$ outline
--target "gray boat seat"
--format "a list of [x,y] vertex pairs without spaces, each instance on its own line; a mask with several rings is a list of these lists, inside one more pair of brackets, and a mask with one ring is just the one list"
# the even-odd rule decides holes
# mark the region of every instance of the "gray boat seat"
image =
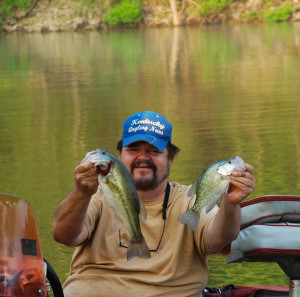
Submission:
[[285,196],[273,195],[269,195],[246,201],[241,203],[242,216],[240,233],[236,240],[232,242],[232,249],[231,253],[227,258],[227,263],[235,263],[244,261],[253,262],[276,262],[290,279],[290,296],[300,296],[300,196],[284,195]]

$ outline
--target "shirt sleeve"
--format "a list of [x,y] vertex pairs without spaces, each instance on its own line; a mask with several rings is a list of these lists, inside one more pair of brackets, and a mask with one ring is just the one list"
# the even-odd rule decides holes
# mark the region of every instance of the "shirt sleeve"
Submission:
[[212,254],[209,248],[207,240],[207,230],[209,223],[214,216],[215,216],[218,211],[218,207],[216,205],[210,212],[206,214],[205,209],[202,210],[200,214],[200,219],[198,224],[194,231],[194,235],[195,243],[200,254],[203,255],[207,255]]
[[[208,226],[211,220],[217,213],[220,207],[216,206],[210,211],[210,212],[206,214],[205,209],[201,212],[200,216],[200,220],[197,226],[194,231],[195,244],[196,244],[198,250],[201,255],[210,255],[214,254],[209,248],[207,238],[207,232]],[[231,250],[231,244],[228,244],[220,251],[216,254],[223,256],[227,256],[230,254]]]

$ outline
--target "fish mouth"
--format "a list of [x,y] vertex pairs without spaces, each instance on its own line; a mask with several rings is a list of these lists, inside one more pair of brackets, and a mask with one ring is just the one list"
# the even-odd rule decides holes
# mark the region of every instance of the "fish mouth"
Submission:
[[104,162],[100,164],[99,164],[96,166],[97,172],[103,176],[105,176],[110,173],[112,165],[112,162]]

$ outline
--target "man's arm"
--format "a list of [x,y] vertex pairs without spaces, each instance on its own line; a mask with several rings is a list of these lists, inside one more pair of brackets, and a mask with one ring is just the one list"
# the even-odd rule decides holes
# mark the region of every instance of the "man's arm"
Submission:
[[227,195],[223,199],[219,210],[215,217],[213,217],[209,224],[207,232],[208,244],[211,251],[216,253],[221,251],[226,246],[234,240],[235,240],[239,233],[241,217],[241,211],[239,203],[252,193],[255,188],[255,180],[253,176],[254,169],[250,164],[245,164],[246,172],[240,171],[234,171],[230,177],[230,186]]
[[57,206],[52,232],[55,240],[67,246],[76,246],[84,242],[88,236],[88,231],[85,223],[85,219],[89,203],[92,196],[98,190],[98,179],[93,163],[82,163],[74,169],[75,185],[70,194]]

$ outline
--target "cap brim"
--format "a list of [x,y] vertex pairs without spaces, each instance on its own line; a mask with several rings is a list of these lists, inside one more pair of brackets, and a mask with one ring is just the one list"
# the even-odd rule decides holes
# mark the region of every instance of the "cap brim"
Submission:
[[141,141],[145,141],[154,146],[159,150],[162,151],[166,146],[168,142],[168,140],[159,139],[159,138],[150,135],[142,134],[139,134],[123,138],[123,146],[127,146],[132,143],[134,142]]

